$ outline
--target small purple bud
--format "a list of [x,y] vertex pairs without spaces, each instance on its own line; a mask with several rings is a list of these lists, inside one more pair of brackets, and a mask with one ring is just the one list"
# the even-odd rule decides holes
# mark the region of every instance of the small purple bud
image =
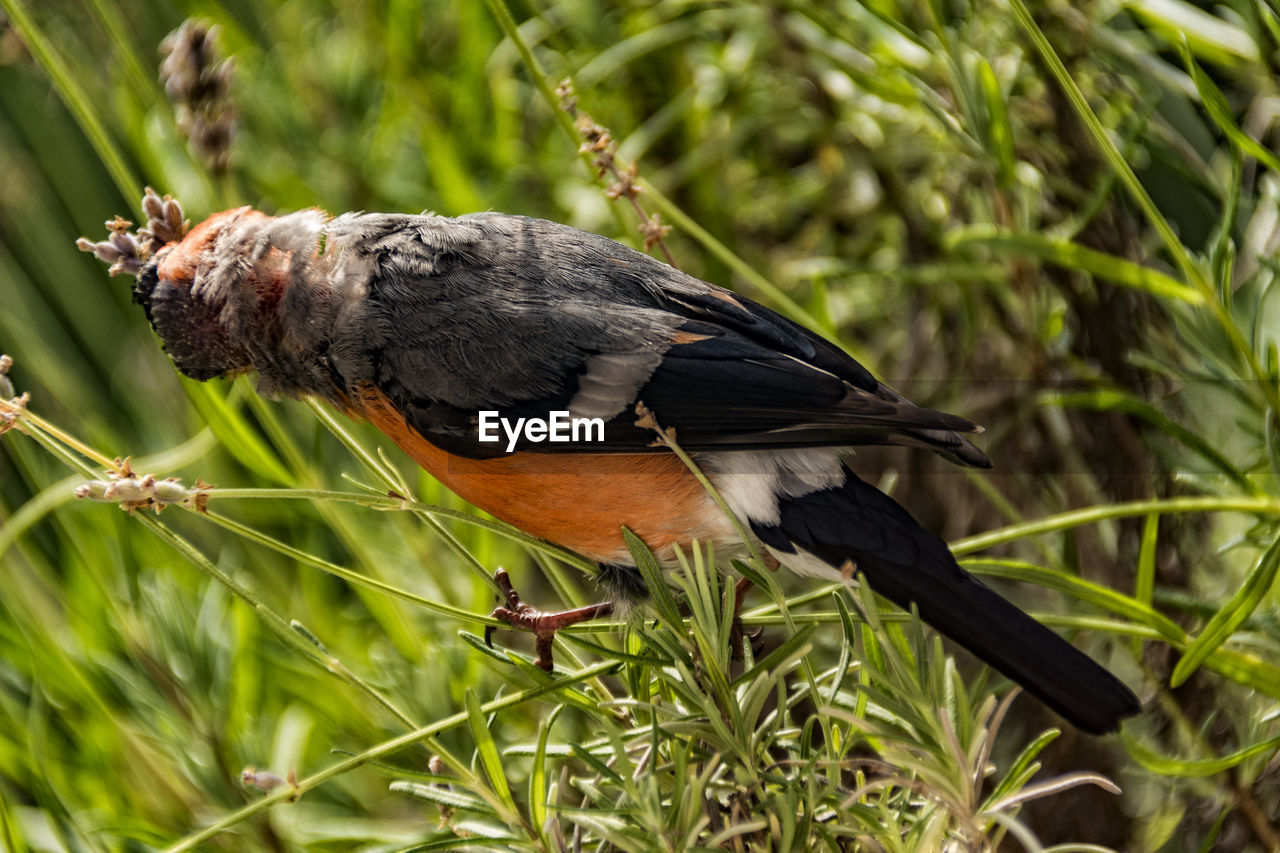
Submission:
[[126,232],[117,231],[112,233],[108,239],[109,243],[122,255],[133,255],[137,254],[138,248],[137,244],[133,236]]

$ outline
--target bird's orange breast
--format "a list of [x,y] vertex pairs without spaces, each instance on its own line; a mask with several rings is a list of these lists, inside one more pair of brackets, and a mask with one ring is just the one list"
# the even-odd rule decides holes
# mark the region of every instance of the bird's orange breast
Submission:
[[435,446],[410,427],[389,398],[372,387],[359,394],[357,410],[433,476],[465,500],[531,535],[553,542],[601,562],[631,562],[620,531],[625,524],[661,557],[670,556],[672,545],[697,541],[723,543],[735,540],[732,526],[687,467],[673,454],[556,454],[516,453],[503,457],[479,460],[453,455]]

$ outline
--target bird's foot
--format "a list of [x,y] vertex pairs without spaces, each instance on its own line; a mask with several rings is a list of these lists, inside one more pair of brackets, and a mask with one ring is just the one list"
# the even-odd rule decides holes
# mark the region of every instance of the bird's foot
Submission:
[[[495,574],[495,580],[506,601],[506,605],[495,608],[489,616],[505,622],[512,627],[534,633],[537,656],[535,663],[539,668],[549,672],[553,669],[553,643],[556,632],[566,627],[610,615],[614,612],[613,602],[605,602],[574,609],[556,612],[539,611],[524,602],[513,586],[505,569],[499,568]],[[485,628],[485,642],[492,647],[492,625]]]

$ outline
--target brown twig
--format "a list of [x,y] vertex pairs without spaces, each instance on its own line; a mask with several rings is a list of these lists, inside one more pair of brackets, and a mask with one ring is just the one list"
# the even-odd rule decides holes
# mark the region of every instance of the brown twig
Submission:
[[627,199],[640,220],[640,230],[644,238],[644,249],[649,252],[655,246],[659,247],[666,261],[673,266],[677,266],[663,239],[672,227],[663,223],[659,214],[646,212],[638,198],[644,188],[638,184],[638,168],[635,162],[620,167],[617,152],[618,145],[608,129],[594,120],[590,115],[580,110],[571,80],[565,78],[556,89],[561,108],[574,120],[574,126],[584,139],[580,151],[594,155],[592,163],[598,170],[598,177],[610,175],[614,181],[604,191],[610,200]]

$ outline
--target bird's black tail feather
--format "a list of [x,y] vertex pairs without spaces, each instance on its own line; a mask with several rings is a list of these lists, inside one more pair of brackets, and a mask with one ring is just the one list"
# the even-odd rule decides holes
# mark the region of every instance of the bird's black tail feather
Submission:
[[838,568],[851,561],[873,590],[906,609],[914,604],[923,620],[1011,679],[1083,731],[1099,734],[1115,730],[1122,719],[1140,712],[1140,702],[1120,680],[1068,642],[1014,606],[960,567],[943,541],[919,526],[905,509],[847,469],[843,486],[780,500],[780,518],[776,525],[751,524],[760,539],[780,552],[793,553],[797,547]]

